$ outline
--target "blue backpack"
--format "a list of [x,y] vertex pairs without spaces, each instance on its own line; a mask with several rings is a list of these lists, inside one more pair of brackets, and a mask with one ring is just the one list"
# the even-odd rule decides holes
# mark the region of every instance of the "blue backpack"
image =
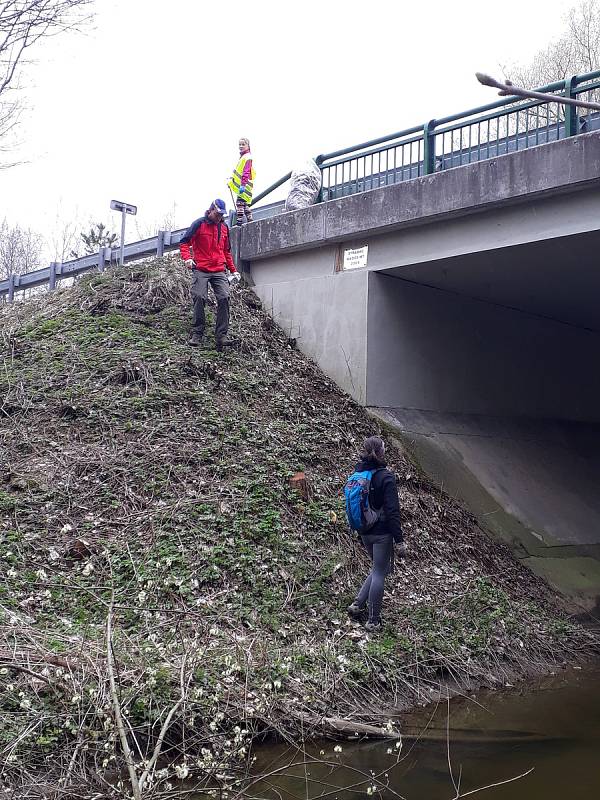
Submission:
[[371,486],[371,481],[374,474],[384,468],[372,470],[358,471],[351,474],[347,480],[344,489],[347,519],[350,527],[359,534],[365,534],[381,518],[383,509],[374,509],[369,504],[369,494]]

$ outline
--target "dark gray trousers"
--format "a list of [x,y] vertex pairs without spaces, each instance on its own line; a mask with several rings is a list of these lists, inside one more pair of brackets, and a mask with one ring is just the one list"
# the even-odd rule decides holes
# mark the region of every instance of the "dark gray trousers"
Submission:
[[217,304],[217,311],[215,331],[216,339],[223,339],[227,334],[229,323],[229,283],[225,271],[216,273],[205,272],[198,270],[194,270],[192,279],[191,292],[193,303],[193,323],[192,332],[202,336],[205,330],[205,304],[208,298],[208,286],[211,285]]
[[393,538],[390,534],[375,535],[367,533],[361,536],[362,542],[372,561],[372,570],[363,584],[355,601],[359,607],[363,607],[368,601],[369,621],[375,623],[379,622],[380,618],[383,598],[385,577],[393,571]]

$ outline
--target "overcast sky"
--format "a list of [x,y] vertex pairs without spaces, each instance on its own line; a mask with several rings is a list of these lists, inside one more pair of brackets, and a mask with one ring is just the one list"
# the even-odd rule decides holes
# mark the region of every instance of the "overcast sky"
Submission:
[[[199,0],[97,0],[95,24],[82,35],[68,34],[51,39],[36,51],[24,77],[28,110],[23,122],[18,157],[27,163],[0,172],[0,216],[50,235],[58,220],[104,220],[118,228],[118,219],[107,209],[112,198],[138,205],[139,233],[149,236],[170,212],[179,228],[203,213],[210,200],[218,195],[231,204],[225,182],[237,158],[238,137],[250,137],[257,176],[254,189],[258,193],[303,159],[497,99],[493,90],[480,86],[473,76],[478,69],[502,77],[501,65],[527,61],[561,31],[571,0],[505,0],[495,3],[458,0],[454,3],[334,0],[206,2]],[[132,224],[127,240],[140,238]]]

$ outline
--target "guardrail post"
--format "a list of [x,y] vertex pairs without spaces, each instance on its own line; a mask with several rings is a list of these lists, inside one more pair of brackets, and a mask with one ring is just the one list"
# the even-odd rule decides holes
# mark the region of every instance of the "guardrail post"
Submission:
[[165,235],[166,231],[162,230],[159,230],[157,236],[157,247],[156,251],[157,257],[162,257],[164,254],[165,239]]
[[56,285],[56,274],[58,262],[50,262],[49,269],[49,280],[48,287],[50,291],[55,289]]
[[435,130],[436,120],[432,119],[424,125],[423,131],[424,139],[424,174],[426,175],[433,174],[435,170]]
[[8,290],[8,302],[13,304],[14,300],[15,282],[15,276],[12,272],[8,277],[8,283],[9,281]]
[[106,255],[104,247],[100,247],[98,255],[98,268],[100,273],[104,272],[106,261]]
[[[578,119],[577,106],[565,105],[565,137],[575,136],[578,132]],[[570,98],[575,98],[575,89],[577,85],[578,76],[575,75],[565,80],[565,85],[564,96]]]

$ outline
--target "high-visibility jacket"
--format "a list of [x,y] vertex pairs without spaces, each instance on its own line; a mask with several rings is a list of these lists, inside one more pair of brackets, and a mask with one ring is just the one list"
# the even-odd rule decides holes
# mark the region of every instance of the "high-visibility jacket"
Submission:
[[253,186],[253,181],[255,177],[255,171],[252,165],[252,157],[250,151],[242,155],[234,170],[233,174],[228,183],[229,188],[233,191],[236,196],[250,205],[252,200]]

